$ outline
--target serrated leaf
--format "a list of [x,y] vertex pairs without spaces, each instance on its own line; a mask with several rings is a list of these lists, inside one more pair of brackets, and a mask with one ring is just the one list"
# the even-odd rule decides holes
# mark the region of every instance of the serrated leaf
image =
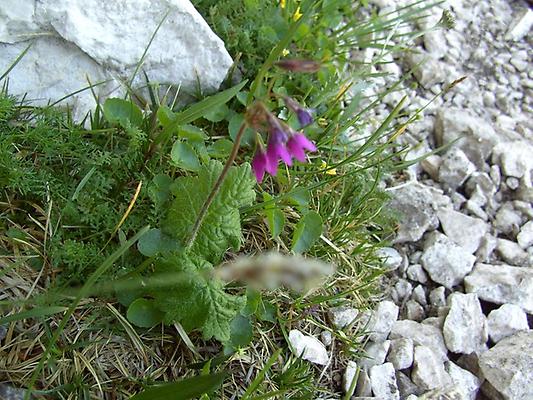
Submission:
[[185,274],[186,278],[173,285],[169,290],[159,290],[152,293],[158,308],[166,313],[165,322],[179,321],[187,331],[201,328],[205,341],[213,337],[223,342],[230,340],[230,323],[244,306],[246,300],[241,296],[235,296],[225,293],[221,281],[211,276],[212,265],[204,260],[194,259],[183,255],[160,263],[156,269],[160,272],[167,273],[172,272]]
[[293,234],[292,245],[292,251],[299,253],[309,250],[314,243],[320,236],[322,233],[322,219],[320,215],[314,211],[310,211],[303,218],[302,217],[296,226]]
[[143,117],[142,112],[133,102],[118,98],[110,98],[105,101],[103,109],[104,115],[108,122],[112,123],[116,123],[120,125],[124,128],[135,127],[139,127],[142,123]]
[[[213,263],[217,263],[230,247],[236,250],[240,247],[241,239],[241,230],[239,208],[251,204],[255,198],[255,193],[254,189],[255,181],[252,176],[250,165],[246,163],[238,167],[231,167],[226,178],[211,205],[199,230],[195,240],[190,249],[191,253],[200,256]],[[196,177],[181,177],[176,180],[172,190],[175,198],[170,207],[167,218],[163,223],[163,230],[183,243],[187,240],[202,206],[223,169],[222,163],[211,159],[207,165],[201,167]]]
[[188,400],[197,398],[203,394],[211,392],[220,386],[223,382],[226,375],[223,373],[217,373],[219,374],[203,375],[194,377],[171,383],[166,383],[145,389],[144,391],[133,396],[130,400]]
[[179,141],[176,141],[173,146],[171,152],[171,158],[173,162],[177,167],[190,171],[197,171],[200,167],[200,163],[197,155],[195,151],[192,146],[188,143]]
[[139,298],[131,303],[128,308],[127,313],[127,319],[133,324],[139,327],[148,328],[152,327],[162,322],[164,317],[164,313],[159,310],[156,306],[153,301],[143,298]]

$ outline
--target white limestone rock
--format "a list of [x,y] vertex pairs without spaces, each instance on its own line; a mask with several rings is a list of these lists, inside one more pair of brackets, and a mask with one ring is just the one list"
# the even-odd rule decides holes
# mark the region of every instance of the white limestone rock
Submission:
[[400,394],[397,385],[395,373],[393,365],[390,362],[382,365],[378,365],[371,368],[369,374],[371,382],[372,391],[375,397],[385,400],[400,400]]
[[470,160],[480,169],[484,167],[484,162],[492,152],[492,148],[501,140],[489,122],[464,109],[454,107],[443,109],[437,112],[435,123],[435,136],[437,145],[442,146],[458,139],[456,145],[463,150]]
[[402,264],[403,258],[401,254],[395,249],[390,247],[379,248],[376,252],[376,256],[382,260],[384,268],[389,271],[395,270]]
[[413,362],[413,358],[414,344],[412,339],[408,338],[398,338],[391,341],[389,352],[387,356],[387,361],[391,362],[396,370],[401,370],[405,369],[410,368]]
[[0,7],[0,43],[11,44],[28,40],[28,37],[37,32],[38,28],[35,18],[35,12],[36,0],[27,0],[23,1],[17,0],[2,0]]
[[394,243],[413,242],[418,241],[426,231],[436,229],[439,223],[436,214],[436,210],[442,207],[450,206],[451,202],[449,198],[443,195],[442,191],[416,182],[411,184],[394,189],[390,191],[392,198],[390,203],[390,207],[396,210],[400,215],[401,221]]
[[533,25],[533,11],[528,8],[514,19],[510,25],[507,33],[506,34],[505,39],[511,41],[518,41],[526,36]]
[[481,219],[471,217],[459,212],[449,209],[440,209],[437,213],[442,228],[447,237],[473,255],[480,246],[482,238],[485,236],[488,231],[489,225]]
[[517,234],[522,224],[523,220],[521,213],[514,209],[514,205],[510,202],[505,202],[498,210],[496,214],[495,219],[493,222],[493,227],[499,231],[509,236],[513,236]]
[[436,308],[442,307],[446,305],[446,301],[445,288],[446,287],[440,286],[431,291],[429,295],[430,305]]
[[[49,100],[56,101],[70,93],[88,86],[88,78],[92,84],[107,80],[107,85],[96,87],[96,93],[103,100],[112,90],[120,87],[119,81],[129,81],[153,34],[167,12],[167,16],[150,46],[142,65],[151,82],[163,85],[180,85],[183,92],[195,92],[199,80],[203,92],[216,91],[232,64],[232,60],[221,41],[212,31],[189,1],[163,0],[141,0],[134,2],[122,2],[99,0],[47,0],[19,2],[9,0],[0,2],[0,41],[8,44],[0,44],[0,70],[4,70],[28,44],[28,35],[38,38],[21,62],[10,72],[11,93],[18,96],[28,92],[28,99],[38,99],[37,105],[47,104]],[[78,120],[95,107],[89,90],[67,99]],[[133,83],[134,88],[145,81],[139,75]]]
[[526,250],[530,247],[533,246],[533,221],[527,221],[520,229],[520,231],[517,236],[517,241],[521,248],[525,250]]
[[519,332],[502,340],[489,350],[480,355],[479,364],[482,372],[484,376],[497,391],[507,400],[529,400],[533,398],[533,330],[527,330],[529,331]]
[[425,311],[424,309],[417,301],[413,300],[408,300],[406,304],[405,305],[405,313],[406,319],[415,321],[419,322],[423,320],[425,317]]
[[406,272],[407,276],[410,280],[424,284],[427,283],[428,279],[427,273],[424,270],[420,264],[413,264],[408,267]]
[[501,142],[493,148],[492,162],[499,164],[504,174],[511,177],[520,178],[524,177],[526,182],[531,182],[531,171],[533,168],[533,157],[530,155],[533,154],[533,145],[525,141],[514,141],[510,142]]
[[315,364],[326,365],[329,360],[329,356],[323,344],[316,338],[312,336],[306,335],[295,329],[294,329],[289,332],[289,341],[291,350],[296,356]]
[[476,293],[479,299],[497,304],[502,304],[511,303],[519,306],[525,311],[529,313],[533,313],[533,268],[516,267],[507,265],[493,265],[478,263],[473,270],[464,280],[465,289],[467,293]]
[[353,395],[355,391],[356,383],[358,382],[352,382],[356,379],[358,366],[354,361],[349,361],[347,365],[343,379],[343,392],[349,397]]
[[369,342],[365,347],[365,357],[360,359],[359,363],[361,367],[367,370],[376,365],[380,365],[384,363],[388,352],[390,347],[390,339],[382,342]]
[[512,335],[519,331],[529,329],[527,315],[519,306],[511,304],[505,304],[497,309],[490,312],[487,319],[489,338],[496,343],[504,338]]
[[527,262],[528,256],[526,252],[520,247],[518,243],[505,239],[499,238],[498,237],[497,242],[496,250],[505,262],[515,266],[523,266]]
[[370,332],[369,337],[370,340],[375,342],[384,341],[388,336],[392,328],[398,317],[399,311],[399,307],[392,302],[387,300],[379,303],[372,314],[368,324],[367,329]]
[[428,324],[420,323],[413,321],[406,320],[396,321],[389,336],[390,339],[407,338],[412,340],[415,345],[422,345],[432,349],[441,361],[445,361],[448,359],[447,354],[447,348],[445,344],[441,329],[435,326]]
[[477,376],[466,370],[460,367],[451,361],[447,361],[445,364],[445,370],[450,376],[456,389],[463,395],[463,400],[475,400],[480,387],[482,382]]
[[415,301],[421,305],[421,306],[426,307],[428,304],[426,295],[426,291],[422,285],[417,285],[414,289],[411,296],[411,299]]
[[333,325],[338,329],[342,329],[346,327],[354,322],[358,315],[358,310],[350,307],[341,306],[332,308],[328,311],[329,318]]
[[424,251],[421,260],[422,265],[433,281],[442,285],[450,289],[454,286],[459,284],[463,279],[472,269],[475,261],[475,257],[467,251],[453,242],[446,236],[437,232],[432,232],[427,238],[424,243]]
[[438,180],[444,186],[449,189],[454,190],[460,187],[472,173],[476,171],[476,166],[472,163],[461,149],[453,146],[442,158],[442,161],[439,168],[438,176]]
[[396,371],[396,378],[399,391],[402,399],[409,399],[409,396],[415,396],[415,398],[415,400],[419,398],[415,395],[421,395],[424,392],[413,383],[410,377],[410,371],[406,371],[407,374],[401,371]]
[[[112,82],[106,82],[110,77],[106,70],[99,65],[90,57],[74,45],[55,37],[35,38],[30,49],[10,73],[9,86],[10,94],[22,96],[27,93],[26,100],[32,104],[44,106],[52,102],[57,101],[81,89],[89,86],[88,77],[93,85],[101,83],[93,88],[95,95],[104,98],[115,91],[116,87]],[[73,117],[77,120],[82,120],[86,113],[96,108],[96,103],[90,90],[86,90],[68,98],[68,104],[73,112]],[[6,70],[9,66],[25,49],[29,44],[25,42],[19,42],[12,45],[0,43],[0,71]],[[65,106],[65,100],[57,106]]]
[[467,354],[484,350],[488,337],[486,322],[486,318],[482,311],[479,301],[476,294],[465,294],[458,292],[454,292],[448,297],[449,311],[446,317],[443,328],[443,335],[447,347],[451,352]]
[[438,355],[432,349],[425,346],[417,345],[414,349],[414,365],[411,376],[414,383],[423,390],[430,390],[438,388],[443,388],[449,386],[452,382],[451,378],[447,372],[445,371],[443,362],[439,359]]

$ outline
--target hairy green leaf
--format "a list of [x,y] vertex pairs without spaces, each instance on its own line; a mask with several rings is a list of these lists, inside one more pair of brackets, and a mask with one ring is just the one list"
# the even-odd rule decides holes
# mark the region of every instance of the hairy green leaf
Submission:
[[[231,247],[236,250],[240,247],[241,231],[239,208],[251,204],[255,198],[254,186],[256,181],[252,178],[250,165],[246,163],[238,167],[231,167],[226,178],[208,211],[195,240],[190,249],[191,253],[202,257],[213,264],[219,261],[227,249]],[[167,218],[163,225],[163,230],[183,243],[188,237],[202,206],[223,169],[223,165],[219,161],[211,160],[207,165],[201,167],[197,177],[181,177],[176,180],[172,190],[175,198],[170,207]]]
[[157,307],[166,313],[165,322],[179,321],[186,330],[201,329],[203,333],[203,337],[207,340],[213,337],[223,342],[230,340],[230,324],[240,310],[244,307],[246,301],[243,296],[235,296],[225,293],[221,281],[212,276],[212,265],[204,260],[188,257],[183,254],[159,263],[156,271],[167,274],[173,273],[186,273],[187,278],[180,281],[167,290],[158,290],[153,293]]

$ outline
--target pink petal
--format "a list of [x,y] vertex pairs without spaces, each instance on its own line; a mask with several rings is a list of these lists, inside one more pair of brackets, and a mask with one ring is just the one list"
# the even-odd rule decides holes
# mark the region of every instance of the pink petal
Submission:
[[267,165],[268,161],[265,153],[258,151],[255,155],[252,161],[251,166],[252,164],[252,169],[255,175],[258,182],[261,183],[264,177],[265,172],[267,169]]
[[303,162],[307,161],[306,160],[305,153],[303,149],[297,142],[292,140],[292,138],[288,140],[287,147],[289,150],[290,154],[295,157],[298,161]]
[[311,152],[315,152],[317,149],[314,143],[308,139],[305,135],[299,133],[293,136],[294,140],[298,143],[299,146]]

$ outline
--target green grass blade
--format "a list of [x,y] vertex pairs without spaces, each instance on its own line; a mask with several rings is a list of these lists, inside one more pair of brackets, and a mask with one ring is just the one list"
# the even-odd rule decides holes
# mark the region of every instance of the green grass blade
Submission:
[[21,53],[13,62],[8,68],[0,77],[0,81],[4,79],[15,67],[21,60],[24,57],[31,47],[33,43],[30,43]]
[[241,400],[251,400],[251,395],[259,386],[263,381],[267,372],[268,372],[281,353],[282,349],[278,349],[267,361],[264,367],[258,374],[247,389],[244,394],[241,398]]
[[14,321],[21,320],[29,318],[37,318],[51,315],[59,313],[67,310],[67,307],[57,306],[52,306],[48,307],[44,307],[36,308],[26,311],[21,312],[4,317],[0,318],[0,325],[6,324]]
[[245,86],[248,81],[246,80],[228,89],[206,98],[196,103],[184,110],[175,114],[172,121],[155,140],[156,145],[168,137],[171,132],[175,130],[178,126],[190,123],[206,114],[210,110],[228,102],[230,100]]
[[219,373],[215,374],[198,376],[167,384],[151,387],[133,396],[130,400],[186,400],[196,398],[202,395],[202,394],[210,392],[222,385],[226,375],[225,373]]

